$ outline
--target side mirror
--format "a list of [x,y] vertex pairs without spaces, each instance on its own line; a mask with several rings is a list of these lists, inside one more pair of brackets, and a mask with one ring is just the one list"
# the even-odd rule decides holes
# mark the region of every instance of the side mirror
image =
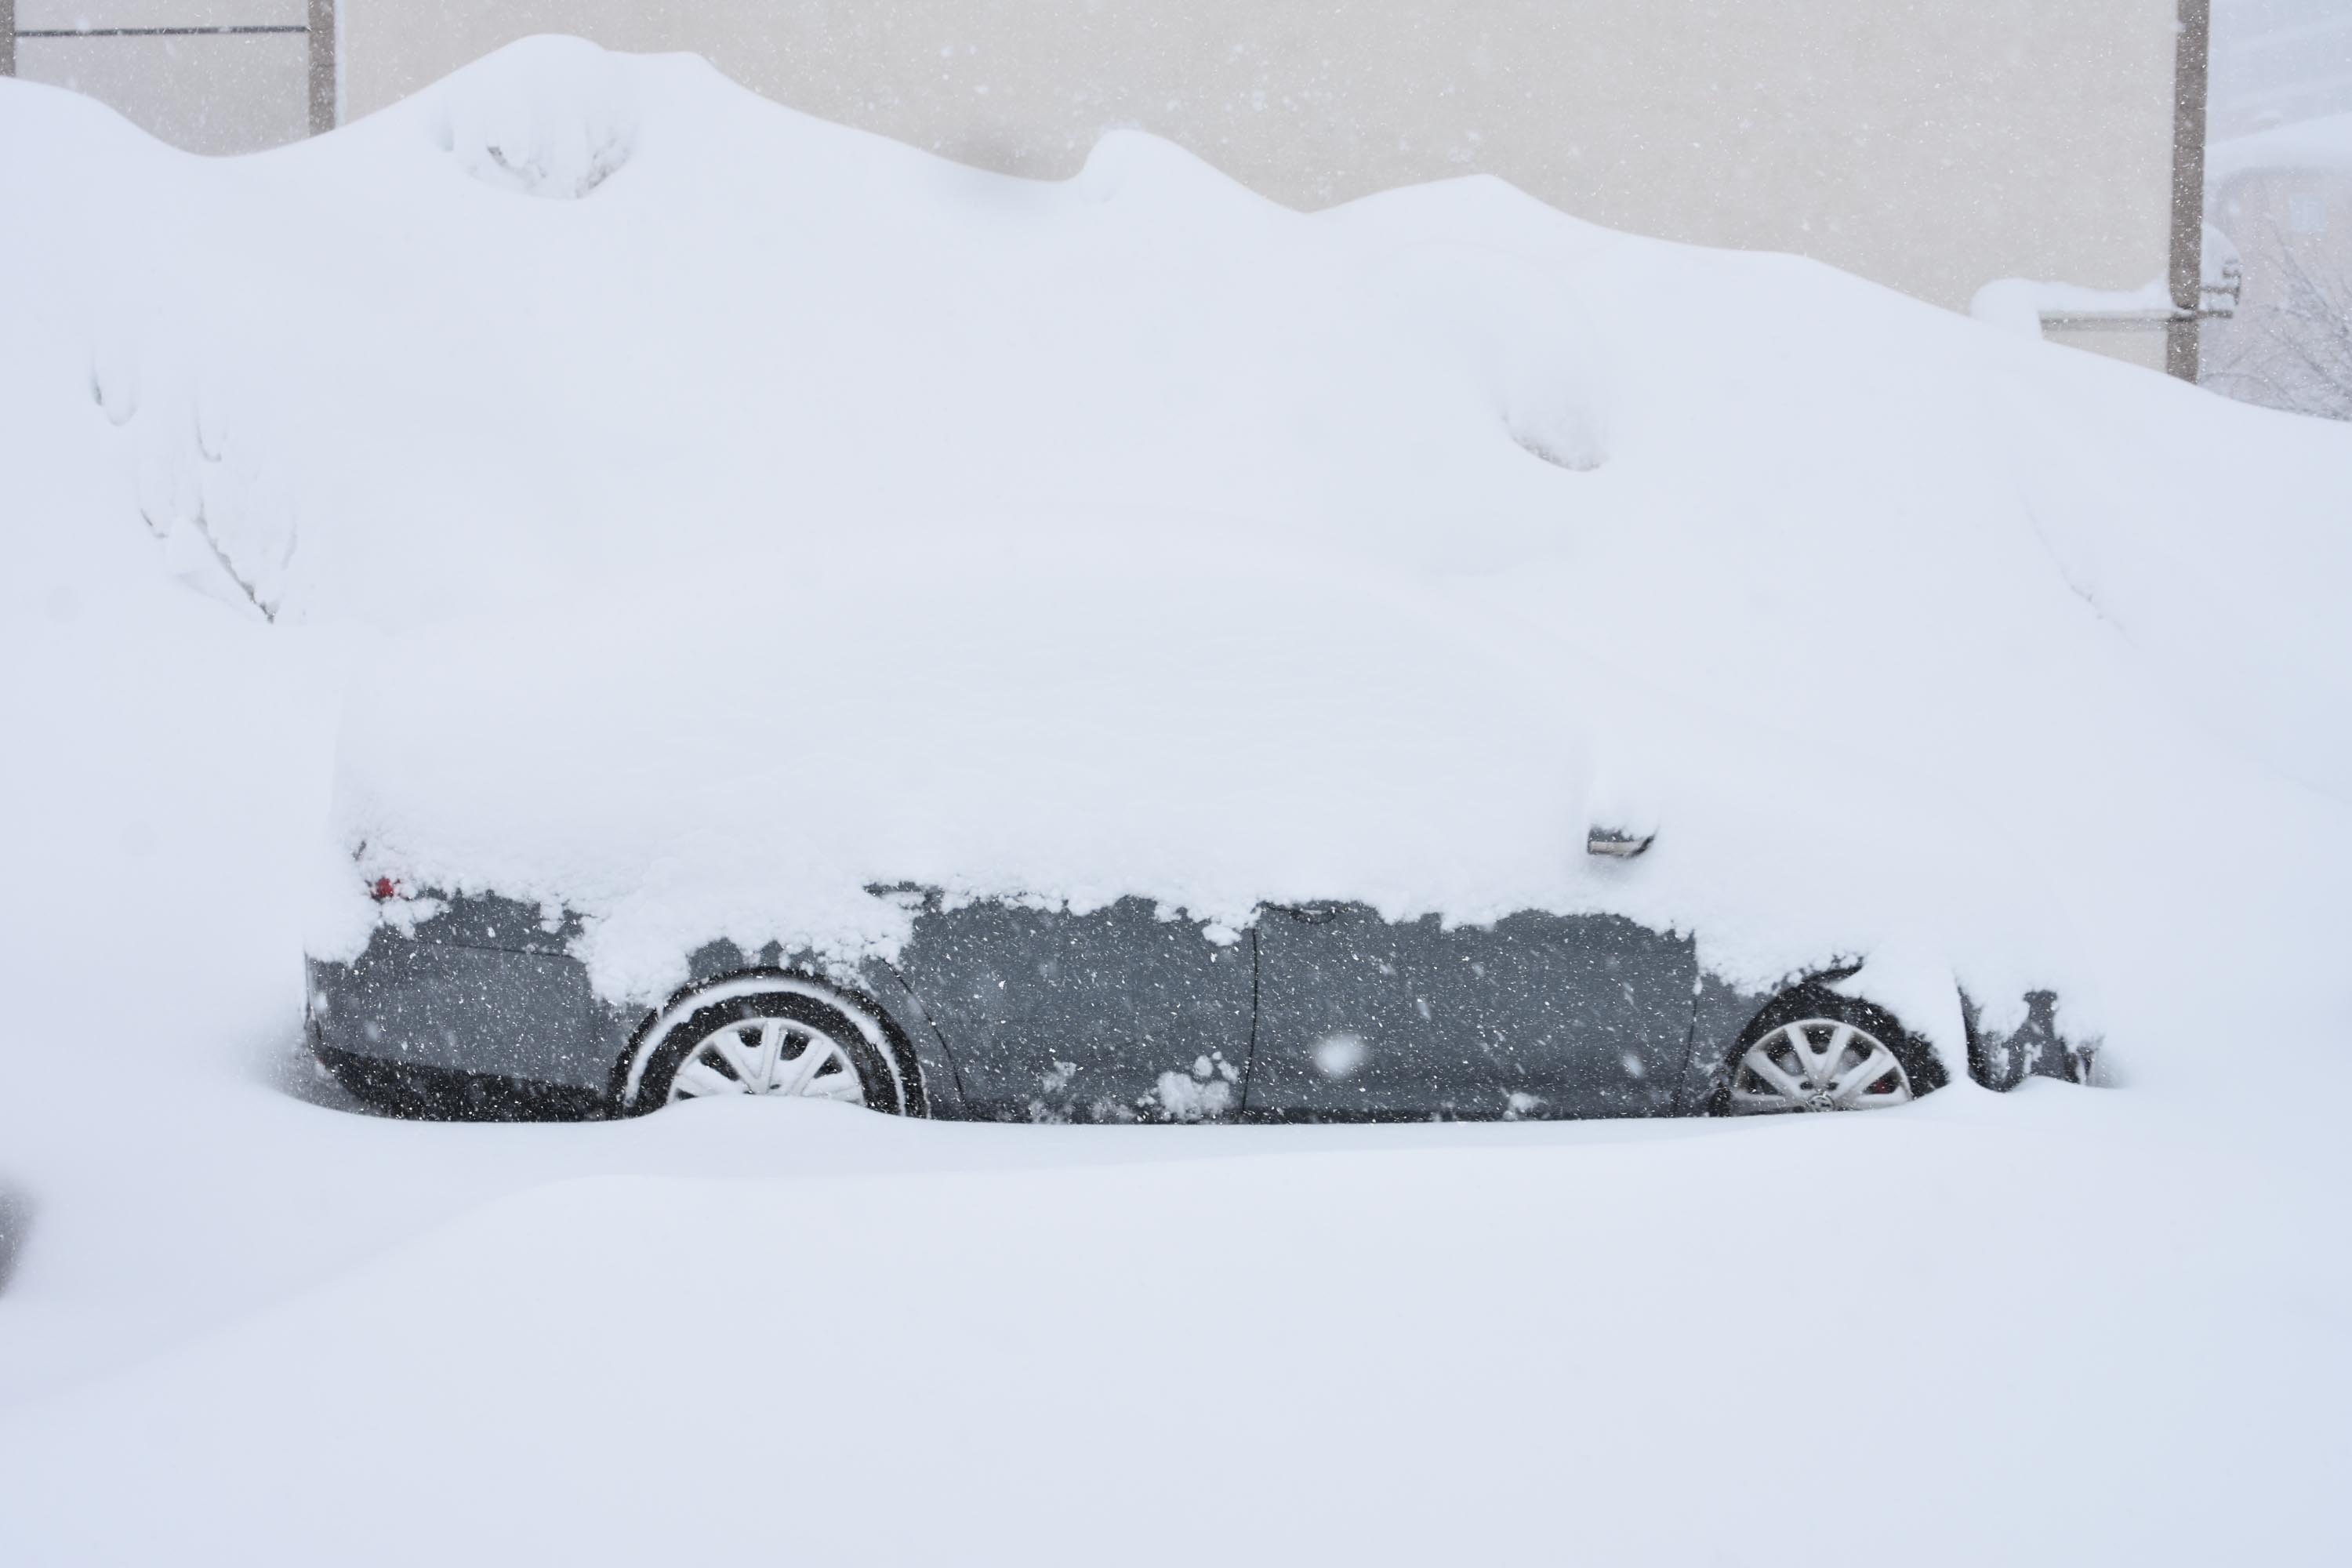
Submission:
[[1654,832],[1642,833],[1618,826],[1592,826],[1588,832],[1587,851],[1589,855],[1623,859],[1634,858],[1643,853],[1654,840]]

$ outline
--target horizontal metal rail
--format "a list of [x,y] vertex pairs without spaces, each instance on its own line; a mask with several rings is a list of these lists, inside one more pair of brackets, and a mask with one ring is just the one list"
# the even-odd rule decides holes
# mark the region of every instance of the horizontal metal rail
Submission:
[[2040,313],[2041,323],[2046,328],[2063,330],[2123,330],[2165,328],[2176,323],[2200,319],[2199,313],[2158,308],[2136,310],[2094,311],[2044,311]]
[[93,27],[17,29],[14,36],[19,38],[61,38],[267,35],[306,34],[310,30],[306,23],[277,25],[229,25],[197,26]]

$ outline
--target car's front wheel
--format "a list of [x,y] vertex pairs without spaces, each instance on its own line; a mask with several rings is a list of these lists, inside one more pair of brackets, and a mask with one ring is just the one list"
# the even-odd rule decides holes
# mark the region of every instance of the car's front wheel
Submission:
[[752,971],[731,975],[683,991],[641,1027],[621,1068],[618,1097],[625,1112],[641,1113],[688,1100],[750,1096],[811,1099],[860,1106],[894,1114],[924,1114],[920,1085],[912,1053],[885,1015],[850,992],[810,975],[783,971]]
[[1814,983],[1797,986],[1775,998],[1750,1022],[1731,1056],[1716,1107],[1719,1113],[1738,1115],[1870,1110],[1899,1106],[1942,1085],[1946,1077],[1932,1050],[1882,1007]]

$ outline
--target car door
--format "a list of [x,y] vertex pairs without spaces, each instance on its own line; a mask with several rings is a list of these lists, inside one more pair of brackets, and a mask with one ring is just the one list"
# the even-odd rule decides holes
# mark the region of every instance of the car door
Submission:
[[1223,1121],[1238,1117],[1250,1045],[1255,980],[1252,941],[1183,918],[1164,918],[1151,901],[1129,898],[1084,914],[987,900],[949,908],[935,897],[917,912],[913,934],[896,966],[955,1059],[970,1115],[990,1119],[1048,1121]]
[[1315,1120],[1630,1116],[1674,1112],[1687,1056],[1695,967],[1691,942],[1615,916],[1517,913],[1487,927],[1444,928],[1435,917],[1393,923],[1360,904],[1266,909],[1258,921],[1259,1009],[1246,1108],[1253,1118]]

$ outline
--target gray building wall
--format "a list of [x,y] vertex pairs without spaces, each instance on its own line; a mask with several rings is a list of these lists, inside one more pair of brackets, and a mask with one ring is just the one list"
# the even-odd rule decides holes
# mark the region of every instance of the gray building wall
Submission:
[[[377,110],[516,37],[572,32],[621,50],[696,50],[743,84],[787,104],[994,169],[1050,178],[1072,173],[1104,128],[1136,124],[1175,140],[1276,200],[1310,209],[1401,184],[1483,170],[1569,212],[1613,226],[1699,243],[1801,252],[1955,309],[1989,279],[2018,275],[2131,288],[2165,269],[2174,0],[1454,0],[1446,5],[1311,0],[810,0],[691,5],[638,0],[340,0],[343,115]],[[22,39],[20,74],[89,90],[179,145],[216,153],[266,145],[301,133],[304,39],[290,34],[228,38]],[[16,0],[19,26],[301,23],[306,0]]]
[[1446,5],[1308,0],[779,0],[774,5],[646,5],[638,0],[507,0],[478,5],[344,0],[346,108],[367,113],[515,37],[551,30],[632,50],[692,49],[769,98],[987,167],[1049,178],[1072,173],[1104,127],[1134,124],[1173,139],[1275,200],[1310,209],[1398,184],[1473,171],[1494,173],[1563,210],[1612,226],[1698,243],[1800,251],[1954,309],[1990,278],[2030,275],[2131,288],[2165,270],[2174,0],[1455,0]]
[[[307,132],[308,0],[15,0],[16,76],[78,90],[111,105],[161,139],[187,150],[207,153],[246,153],[299,139]],[[205,34],[203,28],[237,28],[237,32]]]

